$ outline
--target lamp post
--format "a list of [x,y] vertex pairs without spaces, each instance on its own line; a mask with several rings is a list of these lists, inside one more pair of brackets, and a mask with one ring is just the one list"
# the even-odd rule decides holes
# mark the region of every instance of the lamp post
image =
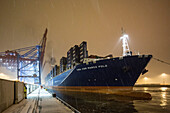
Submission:
[[167,74],[166,73],[162,73],[161,75],[163,79],[163,85],[165,85],[165,81]]

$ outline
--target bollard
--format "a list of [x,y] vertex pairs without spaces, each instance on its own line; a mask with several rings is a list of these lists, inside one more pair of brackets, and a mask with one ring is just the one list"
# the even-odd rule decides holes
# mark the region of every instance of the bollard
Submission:
[[54,97],[56,97],[56,94],[54,93],[51,95]]

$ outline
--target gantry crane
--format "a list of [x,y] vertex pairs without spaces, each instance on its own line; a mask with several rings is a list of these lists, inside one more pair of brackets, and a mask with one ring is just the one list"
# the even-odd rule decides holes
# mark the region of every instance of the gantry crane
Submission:
[[47,29],[46,29],[42,39],[39,44],[39,45],[32,46],[18,49],[12,50],[8,50],[4,52],[0,52],[0,65],[7,68],[8,69],[12,71],[17,71],[17,79],[26,83],[41,84],[41,74],[42,70],[43,62],[45,51],[47,36]]

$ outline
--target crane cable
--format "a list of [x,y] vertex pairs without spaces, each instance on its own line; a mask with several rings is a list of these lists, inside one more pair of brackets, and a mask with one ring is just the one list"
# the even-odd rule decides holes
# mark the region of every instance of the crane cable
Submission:
[[170,63],[167,62],[159,59],[158,58],[154,58],[153,56],[153,59],[160,62],[165,64],[170,65]]

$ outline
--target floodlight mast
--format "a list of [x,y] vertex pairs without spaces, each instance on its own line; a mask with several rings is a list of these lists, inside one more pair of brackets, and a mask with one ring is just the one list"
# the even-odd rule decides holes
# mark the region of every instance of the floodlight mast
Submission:
[[128,41],[129,37],[125,32],[123,29],[122,27],[121,31],[122,29],[122,37],[119,38],[122,40],[123,54],[123,56],[131,56],[131,52],[129,48]]

